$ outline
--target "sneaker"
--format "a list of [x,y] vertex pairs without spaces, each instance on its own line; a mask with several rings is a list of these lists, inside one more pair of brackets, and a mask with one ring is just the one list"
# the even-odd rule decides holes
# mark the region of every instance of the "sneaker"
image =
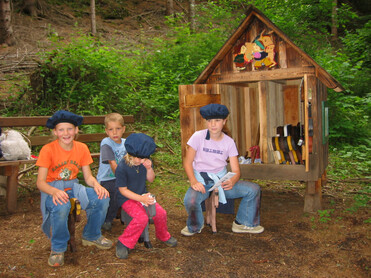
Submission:
[[112,247],[113,243],[108,239],[102,236],[96,240],[91,241],[84,239],[82,239],[82,245],[85,246],[95,246],[100,249],[109,249]]
[[181,234],[185,236],[192,236],[197,233],[201,233],[201,232],[204,227],[204,225],[202,225],[201,229],[197,232],[190,232],[187,226],[185,227],[181,230]]
[[129,248],[128,248],[119,241],[118,241],[116,245],[116,257],[120,259],[127,259],[128,257],[129,252]]
[[238,224],[234,221],[233,220],[232,230],[233,232],[238,233],[251,233],[255,234],[262,233],[264,231],[264,227],[260,226],[261,225],[254,227],[249,227],[242,224]]
[[55,267],[62,266],[64,263],[64,252],[62,252],[60,253],[51,251],[48,261],[49,266]]
[[170,239],[166,241],[164,241],[165,244],[170,247],[174,247],[177,246],[177,241],[174,237],[170,237]]
[[110,222],[105,222],[102,226],[101,228],[106,231],[110,231],[112,227],[112,223]]

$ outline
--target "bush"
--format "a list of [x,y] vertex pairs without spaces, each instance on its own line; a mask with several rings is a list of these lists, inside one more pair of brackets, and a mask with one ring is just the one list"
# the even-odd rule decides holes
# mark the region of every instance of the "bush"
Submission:
[[33,78],[42,79],[41,86],[33,87],[33,95],[37,104],[47,110],[52,111],[60,109],[71,109],[77,112],[85,114],[101,114],[110,111],[119,111],[122,113],[132,113],[136,111],[131,107],[126,107],[124,101],[136,85],[135,84],[140,73],[136,72],[135,60],[126,53],[111,47],[105,45],[98,39],[86,36],[81,36],[73,39],[69,44],[57,42],[54,50],[42,54],[42,62],[39,70]]

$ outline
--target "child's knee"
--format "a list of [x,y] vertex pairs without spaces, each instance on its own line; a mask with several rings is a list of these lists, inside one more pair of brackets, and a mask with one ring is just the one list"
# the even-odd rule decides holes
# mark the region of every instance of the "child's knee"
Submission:
[[199,199],[197,198],[198,192],[193,190],[192,191],[188,191],[185,196],[184,201],[184,205],[187,207],[195,207],[195,206],[199,205],[197,201]]
[[149,218],[147,214],[145,213],[141,214],[136,217],[136,222],[140,224],[141,226],[145,227],[149,221]]
[[71,205],[69,201],[67,203],[63,204],[59,204],[53,208],[53,212],[54,214],[58,214],[60,218],[61,217],[64,218],[68,217],[69,211],[70,213]]
[[156,209],[156,216],[163,218],[166,218],[167,217],[167,213],[166,210],[159,206],[157,206]]
[[110,199],[108,196],[107,198],[97,199],[97,206],[101,207],[103,209],[108,209],[110,201]]

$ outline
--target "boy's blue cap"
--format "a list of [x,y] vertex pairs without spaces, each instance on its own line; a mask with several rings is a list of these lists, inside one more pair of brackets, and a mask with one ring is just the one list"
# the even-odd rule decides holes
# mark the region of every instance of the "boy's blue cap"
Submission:
[[124,144],[127,152],[131,155],[135,157],[142,158],[149,158],[151,154],[153,154],[154,153],[156,149],[156,145],[153,139],[149,136],[145,134],[141,133],[134,133],[129,135],[126,139]]
[[70,123],[76,126],[80,126],[81,125],[83,121],[83,117],[75,114],[71,112],[63,110],[58,110],[60,111],[55,112],[52,117],[51,117],[47,120],[46,127],[51,128],[49,129],[54,129],[57,124],[64,122]]
[[225,105],[219,104],[209,104],[200,108],[200,113],[203,118],[207,120],[212,119],[226,119],[229,114],[229,110],[228,109]]

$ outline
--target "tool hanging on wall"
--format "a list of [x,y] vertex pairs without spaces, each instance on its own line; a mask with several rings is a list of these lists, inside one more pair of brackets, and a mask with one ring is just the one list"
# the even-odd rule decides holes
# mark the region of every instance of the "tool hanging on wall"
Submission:
[[313,123],[312,112],[312,107],[311,98],[309,99],[308,97],[308,147],[310,155],[312,152],[312,147],[314,131]]
[[301,147],[297,145],[299,139],[300,129],[300,122],[295,126],[290,124],[283,126],[278,126],[276,129],[277,135],[272,138],[271,142],[273,153],[275,157],[275,164],[303,164],[301,152]]

